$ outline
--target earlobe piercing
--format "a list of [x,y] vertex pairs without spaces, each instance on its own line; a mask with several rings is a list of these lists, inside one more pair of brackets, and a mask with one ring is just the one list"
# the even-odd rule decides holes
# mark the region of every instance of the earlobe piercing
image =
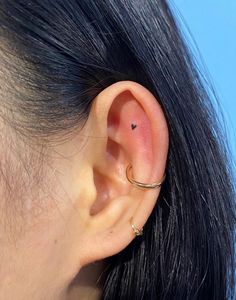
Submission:
[[143,228],[139,229],[136,225],[133,224],[133,216],[130,220],[130,223],[132,228],[135,235],[136,236],[144,235],[143,234]]
[[134,130],[137,126],[137,125],[132,123],[131,126],[132,130]]

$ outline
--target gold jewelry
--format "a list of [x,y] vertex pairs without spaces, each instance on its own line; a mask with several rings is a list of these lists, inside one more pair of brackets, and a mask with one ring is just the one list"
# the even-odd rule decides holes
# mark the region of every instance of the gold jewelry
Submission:
[[129,163],[126,169],[126,176],[129,182],[134,185],[141,188],[145,188],[149,189],[154,188],[159,188],[162,184],[165,179],[166,175],[167,174],[164,174],[160,182],[149,183],[145,183],[139,182],[135,180],[131,177],[130,177],[129,173],[132,167],[131,163],[130,165]]
[[143,233],[143,228],[139,229],[137,226],[132,223],[133,221],[133,216],[130,220],[130,223],[136,237],[137,236],[144,234]]

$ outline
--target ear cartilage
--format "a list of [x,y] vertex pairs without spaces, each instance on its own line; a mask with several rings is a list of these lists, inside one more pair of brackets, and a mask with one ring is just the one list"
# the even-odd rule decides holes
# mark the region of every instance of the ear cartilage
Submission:
[[137,125],[132,123],[131,126],[132,130],[134,130],[137,126]]

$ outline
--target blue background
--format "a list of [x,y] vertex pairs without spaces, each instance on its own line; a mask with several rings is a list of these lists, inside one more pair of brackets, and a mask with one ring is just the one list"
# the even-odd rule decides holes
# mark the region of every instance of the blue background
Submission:
[[185,23],[184,29],[185,33],[190,32],[200,52],[201,57],[197,57],[198,62],[203,60],[203,64],[206,68],[217,94],[226,124],[227,137],[233,156],[234,163],[236,159],[236,97],[235,93],[236,81],[236,0],[200,0],[196,1],[192,0],[169,0],[170,4],[174,7],[174,10],[178,10]]

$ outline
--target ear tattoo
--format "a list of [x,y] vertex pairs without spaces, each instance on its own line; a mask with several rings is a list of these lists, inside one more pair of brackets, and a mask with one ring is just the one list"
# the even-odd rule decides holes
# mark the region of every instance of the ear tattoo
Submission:
[[137,125],[132,123],[131,126],[132,130],[134,130],[137,126]]

